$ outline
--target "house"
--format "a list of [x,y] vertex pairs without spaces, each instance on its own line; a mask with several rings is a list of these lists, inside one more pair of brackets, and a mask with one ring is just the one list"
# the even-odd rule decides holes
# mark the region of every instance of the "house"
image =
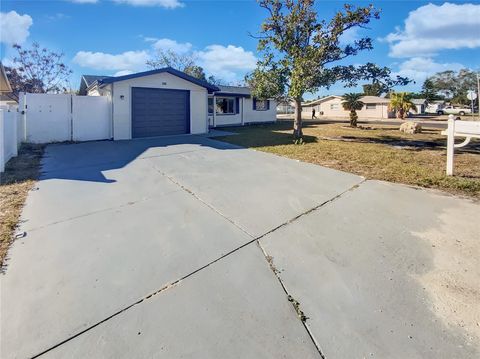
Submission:
[[89,88],[90,90],[98,84],[96,82],[111,76],[86,75],[82,75],[80,83],[80,87],[78,93],[78,95],[87,95],[87,94],[91,96],[94,95],[98,96],[100,95],[97,90],[97,92],[91,91],[89,93]]
[[[302,116],[307,117],[311,117],[314,108],[317,116],[323,116],[332,118],[337,117],[345,118],[349,116],[349,111],[343,109],[342,102],[344,101],[342,96],[331,95],[309,102],[302,104]],[[375,96],[364,96],[360,99],[364,104],[363,108],[357,111],[359,118],[376,118],[374,119],[390,118],[394,117],[394,113],[388,109],[389,99]]]
[[274,100],[259,100],[252,97],[250,89],[246,87],[216,86],[172,68],[165,68],[116,77],[101,76],[97,78],[82,76],[82,85],[87,95],[92,96],[107,96],[111,104],[111,110],[113,134],[115,140],[166,135],[187,134],[199,134],[208,132],[210,127],[217,127],[276,121],[276,104]]
[[295,104],[292,102],[284,101],[277,103],[277,114],[293,114],[295,110]]
[[12,94],[12,89],[4,68],[2,63],[0,61],[0,107],[7,109],[9,109],[13,107],[16,107],[18,103],[17,102],[10,94]]
[[428,104],[426,99],[411,99],[412,103],[415,105],[416,109],[415,115],[416,114],[425,114]]

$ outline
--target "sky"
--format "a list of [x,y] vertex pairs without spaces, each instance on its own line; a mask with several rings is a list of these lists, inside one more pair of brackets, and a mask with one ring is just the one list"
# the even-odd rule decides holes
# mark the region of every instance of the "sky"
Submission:
[[[256,49],[258,41],[250,34],[257,35],[261,24],[268,14],[253,0],[228,1],[174,0],[0,0],[0,57],[5,65],[10,65],[15,52],[11,45],[17,43],[27,48],[33,41],[53,51],[63,52],[65,64],[72,69],[71,86],[78,89],[81,74],[120,75],[147,70],[146,62],[153,57],[158,49],[165,50],[170,49],[182,54],[193,56],[196,62],[204,68],[207,74],[231,83],[241,81],[246,74],[254,69],[259,54]],[[390,67],[393,73],[408,77],[416,81],[402,89],[408,91],[418,91],[426,77],[439,71],[466,68],[480,71],[480,1],[440,1],[385,0],[381,1],[349,1],[354,5],[365,6],[371,3],[381,10],[380,20],[372,20],[367,29],[350,30],[341,40],[345,43],[366,36],[373,39],[374,49],[351,58],[348,62],[357,65],[368,62]],[[340,10],[346,1],[329,1],[319,0],[315,5],[319,18],[330,19],[336,11]],[[305,95],[305,99],[330,94],[340,94],[353,91],[338,84],[329,89],[320,89],[319,93]]]

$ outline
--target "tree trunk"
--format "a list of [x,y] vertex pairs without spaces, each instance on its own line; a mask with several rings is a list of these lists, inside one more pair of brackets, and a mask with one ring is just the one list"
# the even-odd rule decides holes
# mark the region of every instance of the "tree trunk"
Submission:
[[350,115],[350,126],[353,127],[357,127],[357,121],[358,117],[356,112],[355,110],[351,110]]
[[295,141],[301,140],[303,136],[302,125],[302,118],[301,116],[302,112],[301,103],[301,99],[297,98],[294,100],[295,104],[295,112],[294,123],[293,136]]

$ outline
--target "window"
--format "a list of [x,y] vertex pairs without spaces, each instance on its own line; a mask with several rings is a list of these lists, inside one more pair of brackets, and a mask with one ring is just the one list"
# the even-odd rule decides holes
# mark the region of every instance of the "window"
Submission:
[[269,101],[267,100],[258,100],[254,99],[253,109],[257,111],[264,111],[269,110]]
[[334,104],[330,104],[330,109],[333,110],[338,110],[339,108],[339,104],[337,103],[332,103]]
[[208,98],[208,114],[213,114],[214,108],[213,97],[209,97],[211,98]]
[[376,109],[376,104],[366,104],[366,108],[367,110],[372,109]]
[[235,103],[234,98],[216,98],[216,113],[219,114],[235,114]]

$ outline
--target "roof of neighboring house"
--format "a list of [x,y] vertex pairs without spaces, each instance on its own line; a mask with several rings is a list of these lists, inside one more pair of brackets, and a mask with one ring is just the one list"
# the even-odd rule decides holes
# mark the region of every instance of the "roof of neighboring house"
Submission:
[[2,63],[0,61],[0,93],[8,93],[12,92],[12,89],[4,68]]
[[421,105],[426,103],[428,101],[425,99],[413,99],[411,100],[413,104],[417,105]]
[[239,86],[230,86],[218,85],[219,91],[215,92],[215,96],[222,95],[238,96],[243,97],[250,97],[251,95],[251,90],[249,87]]
[[100,86],[120,81],[136,78],[157,74],[166,72],[202,87],[206,88],[210,92],[220,91],[218,87],[207,82],[207,81],[196,78],[185,73],[174,69],[170,67],[165,67],[167,68],[158,69],[142,72],[121,76],[113,77],[107,77],[103,79],[97,81]]
[[315,105],[326,101],[332,99],[338,98],[342,98],[341,96],[333,95],[328,95],[330,96],[325,96],[325,97],[314,100],[313,101],[305,102],[302,103],[302,106],[306,106]]
[[89,89],[92,85],[100,80],[110,77],[111,76],[101,75],[82,75],[81,80],[79,91],[79,95],[86,95],[87,93],[88,87]]
[[18,101],[12,98],[7,95],[3,94],[1,94],[0,97],[0,101],[3,102],[14,104],[14,103],[18,103]]
[[365,104],[389,104],[390,102],[390,100],[386,98],[382,97],[374,96],[363,96],[360,100]]

